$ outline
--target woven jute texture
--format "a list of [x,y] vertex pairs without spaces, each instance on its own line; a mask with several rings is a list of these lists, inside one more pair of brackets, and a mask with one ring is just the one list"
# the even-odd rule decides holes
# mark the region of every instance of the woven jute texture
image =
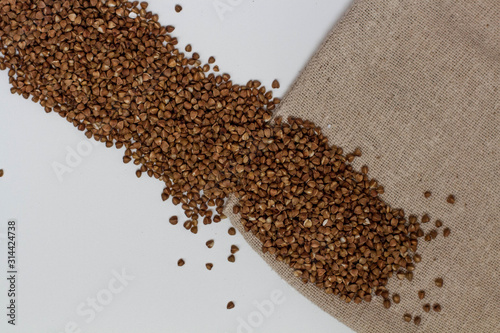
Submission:
[[[423,227],[427,232],[433,228],[435,219],[441,219],[444,224],[435,240],[428,243],[421,239],[418,250],[424,260],[416,268],[413,282],[390,279],[388,286],[390,292],[401,294],[401,303],[385,309],[379,296],[370,303],[346,304],[333,295],[328,295],[311,284],[304,284],[294,277],[290,268],[269,255],[262,255],[263,259],[285,280],[320,308],[358,332],[500,332],[500,1],[496,0],[357,0],[335,27],[289,91],[277,113],[283,117],[298,116],[313,121],[323,129],[332,144],[342,147],[347,153],[360,146],[364,155],[353,164],[359,169],[364,163],[370,167],[369,175],[385,186],[384,199],[393,207],[403,208],[408,215],[428,213],[432,221]],[[245,233],[238,219],[228,208],[227,213],[252,247],[261,254],[261,243],[250,233]],[[404,322],[402,317],[405,312],[423,317],[420,326]],[[422,304],[441,303],[442,313],[423,313]],[[444,278],[444,286],[438,289],[433,282],[438,277]],[[425,300],[419,300],[416,293],[420,288],[426,291]],[[450,193],[457,197],[453,206],[445,201]],[[451,229],[450,237],[444,238],[441,231],[445,226]],[[429,189],[433,195],[426,200],[423,193]]]

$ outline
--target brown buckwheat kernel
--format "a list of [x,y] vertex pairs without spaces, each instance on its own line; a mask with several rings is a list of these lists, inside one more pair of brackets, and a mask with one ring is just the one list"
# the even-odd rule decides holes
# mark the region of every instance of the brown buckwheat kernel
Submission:
[[455,199],[454,195],[449,195],[447,198],[447,202],[451,204],[454,204],[455,203]]
[[177,216],[174,216],[170,217],[169,221],[172,225],[176,225],[178,222],[178,218]]

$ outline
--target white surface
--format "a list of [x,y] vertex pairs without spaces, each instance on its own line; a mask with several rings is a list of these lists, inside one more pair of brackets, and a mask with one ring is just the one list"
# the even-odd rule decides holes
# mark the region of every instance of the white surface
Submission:
[[[0,182],[0,233],[10,217],[19,221],[18,261],[19,265],[17,327],[7,326],[5,313],[7,287],[3,277],[0,281],[0,332],[246,332],[351,332],[346,327],[319,309],[282,281],[244,241],[240,235],[228,236],[229,221],[200,227],[196,236],[182,228],[183,217],[177,227],[170,225],[167,219],[172,215],[184,216],[180,208],[161,200],[162,183],[144,175],[140,180],[135,177],[135,166],[122,164],[123,151],[94,145],[89,153],[59,181],[53,169],[54,162],[66,165],[68,151],[89,147],[85,135],[54,113],[45,114],[42,107],[17,95],[10,95],[7,74],[4,70],[0,75],[0,167],[6,171]],[[213,54],[222,72],[230,73],[235,82],[245,83],[250,79],[258,79],[269,87],[273,79],[278,78],[282,86],[276,95],[281,97],[348,4],[350,0],[195,0],[150,0],[150,10],[160,14],[160,23],[174,25],[181,49],[189,42],[205,61]],[[97,295],[114,297],[93,318],[86,302]],[[134,278],[120,291],[113,275],[123,269]],[[239,246],[235,264],[226,261],[231,243]],[[0,244],[0,275],[4,276],[6,256],[5,244]],[[215,247],[207,250],[205,241],[215,238]],[[185,9],[176,14],[173,6],[179,2]],[[180,269],[177,265],[178,258],[184,258],[187,264]],[[226,311],[226,303],[232,300],[237,306]],[[205,268],[205,262],[215,263],[212,272]],[[266,309],[260,311],[255,302],[265,303]],[[221,5],[226,11],[217,11],[216,6]],[[279,303],[270,308],[271,299]]]

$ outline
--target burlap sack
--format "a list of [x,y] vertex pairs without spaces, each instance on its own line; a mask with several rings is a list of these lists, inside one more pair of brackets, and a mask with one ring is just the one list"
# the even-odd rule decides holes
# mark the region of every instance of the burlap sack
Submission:
[[[323,128],[331,143],[342,147],[348,152],[360,147],[364,154],[355,164],[358,168],[363,164],[370,166],[369,174],[385,186],[384,199],[394,207],[403,207],[408,214],[430,214],[432,221],[439,217],[451,230],[451,237],[443,238],[441,229],[437,239],[429,243],[421,240],[418,251],[424,259],[418,264],[413,282],[390,279],[388,290],[401,293],[401,302],[386,311],[379,296],[369,304],[347,304],[309,284],[305,285],[292,275],[292,270],[269,255],[261,255],[279,275],[319,307],[358,332],[500,332],[500,32],[500,0],[358,0],[336,26],[290,90],[277,113],[283,116],[298,116],[312,120]],[[251,246],[261,254],[261,243],[250,233],[244,233],[237,218],[228,212],[234,225],[243,233]],[[442,304],[442,313],[423,313],[422,306],[426,302]],[[423,316],[420,327],[403,321],[404,312]],[[436,277],[444,277],[444,288],[438,288],[433,284]],[[457,197],[453,206],[445,201],[449,193]],[[419,289],[427,290],[423,302],[416,297]],[[430,189],[432,196],[425,200],[423,192]],[[424,226],[427,231],[434,227],[432,222]]]

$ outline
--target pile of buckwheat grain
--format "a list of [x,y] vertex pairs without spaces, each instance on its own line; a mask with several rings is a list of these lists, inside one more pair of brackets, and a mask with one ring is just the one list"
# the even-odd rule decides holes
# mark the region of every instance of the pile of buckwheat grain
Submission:
[[[184,224],[185,228],[197,234],[199,222],[206,224],[222,221],[225,198],[234,193],[240,201],[233,211],[241,215],[241,224],[262,241],[262,249],[290,266],[297,277],[349,302],[371,301],[373,293],[384,296],[384,306],[390,307],[389,294],[385,287],[389,278],[396,273],[411,280],[414,267],[413,258],[420,261],[416,252],[419,238],[424,235],[416,217],[405,218],[404,210],[391,208],[379,197],[385,189],[367,175],[367,166],[358,173],[350,164],[361,151],[346,155],[341,148],[329,144],[327,139],[312,122],[296,118],[272,120],[272,112],[280,101],[258,81],[249,81],[245,86],[233,83],[228,74],[208,74],[215,59],[211,57],[208,64],[202,64],[196,52],[189,58],[177,48],[177,39],[170,35],[174,28],[160,25],[157,15],[147,11],[148,4],[121,0],[81,0],[65,1],[43,0],[5,0],[0,7],[0,69],[8,71],[11,91],[41,104],[47,112],[54,111],[88,136],[103,143],[108,147],[125,148],[124,162],[138,165],[137,177],[146,174],[165,183],[162,199],[181,205],[188,219]],[[176,225],[179,218],[173,217],[169,222]],[[393,300],[399,302],[399,295],[394,295]],[[227,260],[235,261],[232,253]],[[280,87],[276,80],[272,87]],[[429,240],[437,236],[429,233]]]

